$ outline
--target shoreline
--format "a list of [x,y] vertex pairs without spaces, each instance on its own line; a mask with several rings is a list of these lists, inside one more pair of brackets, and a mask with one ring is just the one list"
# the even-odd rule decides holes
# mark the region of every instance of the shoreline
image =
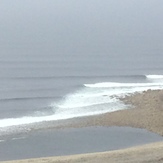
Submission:
[[75,118],[58,122],[58,124],[53,128],[68,128],[66,127],[77,128],[95,126],[125,126],[137,128],[147,129],[147,130],[158,134],[162,136],[163,136],[163,90],[149,90],[141,93],[136,93],[125,97],[120,99],[121,100],[127,105],[130,105],[128,109],[120,110],[113,112],[97,115],[87,117],[83,117]]
[[[142,128],[160,135],[163,136],[163,90],[150,90],[140,93],[136,93],[130,96],[126,96],[125,98],[121,99],[124,103],[132,105],[132,108],[127,109],[95,116],[85,117],[76,118],[68,120],[60,121],[52,127],[52,123],[49,127],[49,129],[66,128],[77,128],[95,126],[127,126],[137,128]],[[163,142],[159,142],[157,143],[149,144],[138,147],[129,148],[120,150],[100,153],[88,154],[81,155],[67,156],[48,158],[44,158],[21,161],[8,161],[13,163],[20,163],[20,162],[24,163],[34,161],[34,163],[41,162],[39,163],[46,162],[60,162],[60,163],[69,161],[70,163],[81,162],[95,162],[95,159],[103,163],[107,161],[114,162],[117,158],[116,162],[120,161],[121,162],[127,162],[127,160],[133,160],[134,163],[138,160],[142,161],[142,162],[147,160],[160,163],[163,162],[163,156],[162,158],[163,148]],[[143,151],[144,155],[141,155]],[[150,157],[148,156],[150,151]],[[125,155],[127,151],[127,156]],[[129,156],[133,156],[132,158]],[[134,161],[135,158],[135,162]]]

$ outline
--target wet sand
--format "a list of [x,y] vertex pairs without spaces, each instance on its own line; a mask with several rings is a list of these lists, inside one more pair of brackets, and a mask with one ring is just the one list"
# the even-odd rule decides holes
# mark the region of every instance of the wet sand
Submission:
[[[122,100],[127,104],[132,104],[132,108],[128,109],[105,114],[97,116],[88,117],[69,120],[65,121],[65,123],[61,122],[55,127],[75,127],[98,126],[129,126],[139,128],[143,128],[161,135],[163,135],[163,91],[154,91],[148,90],[147,92],[139,93],[126,97]],[[108,162],[116,163],[121,162],[127,163],[131,162],[134,163],[138,162],[143,163],[147,162],[156,163],[163,163],[163,142],[158,143],[150,144],[143,146],[120,150],[109,152],[99,153],[80,155],[49,158],[44,158],[33,160],[26,160],[21,162],[35,162],[33,163],[42,162],[56,162],[60,163],[65,162],[73,163],[80,162],[92,162],[96,163],[99,162],[103,163]],[[13,162],[17,163],[16,161]]]

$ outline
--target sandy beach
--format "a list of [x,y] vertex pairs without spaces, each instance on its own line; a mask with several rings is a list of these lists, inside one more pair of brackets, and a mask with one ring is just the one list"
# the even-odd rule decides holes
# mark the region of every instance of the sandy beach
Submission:
[[[118,111],[97,116],[88,117],[70,120],[62,125],[58,124],[58,127],[75,127],[98,126],[128,126],[138,128],[143,128],[161,135],[163,135],[163,91],[153,91],[149,90],[142,93],[138,93],[131,96],[128,96],[122,99],[126,104],[133,105],[129,109]],[[44,158],[28,160],[20,161],[12,161],[15,163],[37,162],[42,163],[47,162],[51,163],[54,162],[58,163],[67,162],[71,163],[82,162],[96,163],[101,162],[101,163],[110,162],[114,163],[121,162],[128,163],[130,162],[135,163],[137,162],[142,163],[149,162],[154,163],[159,163],[163,162],[163,142],[157,142],[159,143],[154,143],[136,147],[120,150],[100,153],[88,154],[71,156],[67,156],[50,158]]]
[[120,126],[118,125],[129,126],[139,128],[144,128],[148,130],[159,134],[163,136],[163,91],[159,90],[160,91],[153,91],[149,90],[147,91],[142,93],[138,93],[134,95],[130,96],[127,97],[123,99],[126,104],[131,104],[133,105],[133,109],[124,110],[121,112],[119,111],[108,115],[108,119],[111,119],[111,115],[113,117],[112,122],[113,124]]
[[64,123],[63,122],[63,126],[59,123],[58,126],[66,127],[76,127],[97,126],[127,126],[146,129],[150,131],[158,134],[163,136],[163,91],[161,90],[147,90],[149,91],[145,91],[142,93],[137,93],[130,96],[126,96],[126,97],[121,99],[125,104],[129,105],[127,110],[121,110],[114,112],[108,113],[96,116],[87,117],[69,120]]

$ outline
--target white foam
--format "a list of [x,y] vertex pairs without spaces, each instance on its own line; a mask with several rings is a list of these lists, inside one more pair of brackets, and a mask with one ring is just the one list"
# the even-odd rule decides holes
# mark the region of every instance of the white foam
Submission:
[[108,112],[110,112],[126,108],[119,100],[117,97],[119,97],[123,96],[127,94],[144,91],[150,89],[152,90],[163,89],[163,82],[140,83],[117,83],[107,82],[103,83],[88,84],[85,84],[83,88],[83,89],[78,90],[78,91],[68,95],[58,103],[52,104],[51,106],[55,108],[55,114],[46,116],[47,115],[26,117],[15,118],[1,119],[0,122],[0,126],[1,128],[14,126],[25,125],[29,124],[42,122],[47,121],[51,121],[71,118],[85,116],[100,114]]
[[149,79],[163,79],[163,75],[146,75],[146,78]]
[[58,120],[60,119],[56,117],[56,118],[53,116],[48,116],[38,117],[34,117],[30,116],[32,117],[25,117],[15,118],[1,119],[0,122],[0,126],[1,128],[6,127],[14,126],[23,125],[35,123],[46,121],[57,120]]
[[0,143],[6,141],[4,140],[0,140]]
[[14,137],[16,138],[12,138],[12,140],[19,140],[27,138],[25,137]]
[[[78,117],[94,115],[102,114],[108,112],[108,109],[100,109],[96,107],[92,107],[95,109],[91,110],[88,110],[88,112],[83,112],[83,110],[81,109],[73,109],[69,111],[67,110],[61,110],[55,115],[40,117],[25,117],[15,118],[1,119],[0,122],[0,128],[10,127],[13,126],[17,126],[31,124],[33,123],[44,122],[57,120],[61,120],[73,118]],[[112,111],[114,111],[119,110],[120,106],[116,105],[118,106],[111,110]]]
[[163,86],[163,83],[162,82],[158,83],[119,83],[109,82],[105,82],[103,83],[88,84],[84,84],[85,87],[96,88],[110,88],[125,87],[146,87],[159,86]]
[[110,103],[108,102],[113,102],[116,100],[113,98],[109,98],[109,92],[101,93],[97,94],[99,93],[92,95],[88,93],[90,92],[85,92],[85,97],[83,93],[81,95],[80,93],[69,95],[60,103],[62,104],[58,104],[57,107],[64,109],[68,109],[82,107],[86,107],[95,105],[99,104]]

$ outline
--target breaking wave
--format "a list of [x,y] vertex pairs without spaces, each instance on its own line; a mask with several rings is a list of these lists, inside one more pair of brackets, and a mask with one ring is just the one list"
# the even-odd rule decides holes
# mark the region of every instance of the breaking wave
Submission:
[[147,80],[142,83],[126,83],[110,82],[106,82],[86,84],[75,92],[68,94],[63,98],[60,101],[50,104],[50,106],[53,110],[53,112],[49,115],[43,115],[37,116],[33,114],[33,116],[26,116],[17,118],[13,118],[1,119],[0,122],[0,128],[15,126],[32,124],[33,123],[45,122],[57,120],[66,119],[77,117],[94,115],[101,114],[108,112],[111,112],[122,109],[125,109],[126,107],[119,99],[119,97],[122,97],[128,94],[132,94],[132,93],[145,91],[149,89],[154,90],[163,89],[163,83],[159,80],[163,79],[163,75],[146,75],[146,79]]
[[163,75],[146,75],[146,78],[149,79],[155,79],[155,80],[159,79],[163,79]]
[[161,83],[119,83],[109,82],[105,82],[103,83],[88,84],[84,84],[85,87],[96,88],[116,88],[120,87],[118,88],[123,87],[150,87],[148,88],[153,87],[162,86],[163,84],[163,83],[159,82]]

